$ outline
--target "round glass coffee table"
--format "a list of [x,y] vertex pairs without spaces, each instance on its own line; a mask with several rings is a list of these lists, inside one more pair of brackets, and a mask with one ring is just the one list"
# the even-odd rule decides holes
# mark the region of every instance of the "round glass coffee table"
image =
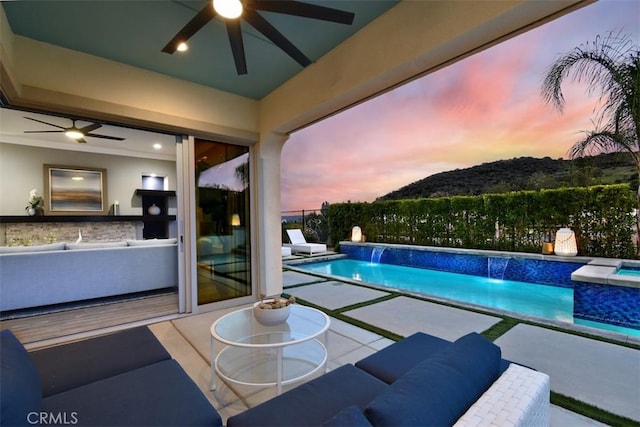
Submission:
[[[225,315],[213,323],[210,329],[211,337],[211,390],[215,390],[217,375],[229,382],[241,385],[266,386],[276,386],[278,395],[282,390],[282,386],[301,380],[323,369],[327,370],[327,342],[330,319],[327,315],[316,309],[295,304],[290,306],[290,315],[284,323],[273,326],[264,326],[255,320],[252,307],[238,310]],[[224,345],[216,354],[216,343]]]

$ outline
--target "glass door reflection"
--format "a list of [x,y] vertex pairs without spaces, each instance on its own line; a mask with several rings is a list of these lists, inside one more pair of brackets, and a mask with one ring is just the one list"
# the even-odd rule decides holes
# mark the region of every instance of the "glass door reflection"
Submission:
[[246,147],[195,139],[195,146],[197,263],[198,305],[251,295],[250,255],[249,174],[249,149]]

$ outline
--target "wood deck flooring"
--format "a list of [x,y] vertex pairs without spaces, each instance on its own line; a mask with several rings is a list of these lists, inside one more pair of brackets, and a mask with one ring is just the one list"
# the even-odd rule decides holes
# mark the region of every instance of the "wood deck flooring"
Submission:
[[0,329],[10,329],[25,346],[43,341],[57,339],[76,334],[88,332],[175,314],[178,312],[178,293],[172,293],[88,307],[80,308],[54,313],[9,320],[0,321]]

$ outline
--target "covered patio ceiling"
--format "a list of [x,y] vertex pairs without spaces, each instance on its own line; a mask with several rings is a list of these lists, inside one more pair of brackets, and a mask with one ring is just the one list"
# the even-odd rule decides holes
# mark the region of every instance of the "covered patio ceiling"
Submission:
[[[2,2],[10,26],[14,34],[153,71],[254,99],[260,99],[301,71],[302,67],[264,35],[245,21],[241,22],[248,71],[246,75],[237,74],[223,17],[216,16],[190,38],[188,52],[170,54],[162,52],[162,47],[204,7],[212,0],[174,0],[118,1],[107,0],[79,1],[56,0],[52,1],[28,1]],[[396,4],[399,0],[312,1],[310,3],[354,13],[355,17],[352,25],[343,24],[272,12],[259,12],[265,19],[314,62]]]

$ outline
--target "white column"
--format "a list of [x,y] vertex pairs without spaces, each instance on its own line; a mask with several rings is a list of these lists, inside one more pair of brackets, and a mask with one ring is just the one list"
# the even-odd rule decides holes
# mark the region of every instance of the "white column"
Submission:
[[257,180],[256,191],[257,189],[254,223],[256,227],[258,267],[254,277],[258,277],[258,294],[263,293],[267,296],[279,295],[283,290],[282,277],[282,264],[281,249],[282,243],[281,226],[280,161],[282,148],[289,136],[281,133],[271,132],[261,136],[260,142],[257,146],[255,176]]

